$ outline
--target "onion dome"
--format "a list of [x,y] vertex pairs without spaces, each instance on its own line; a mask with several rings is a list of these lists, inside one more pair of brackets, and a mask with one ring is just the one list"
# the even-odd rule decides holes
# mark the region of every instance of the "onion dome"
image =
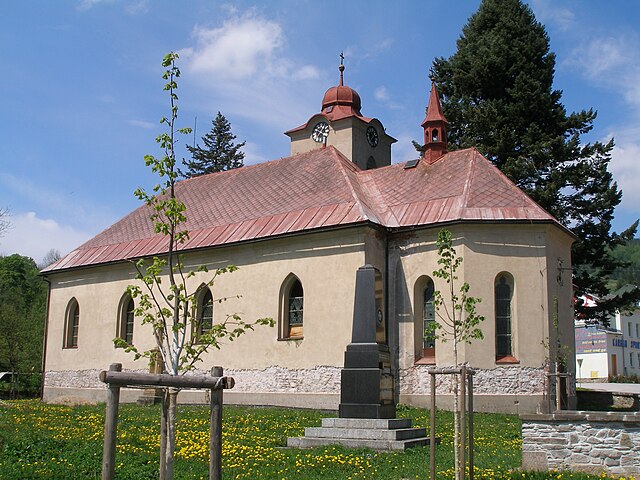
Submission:
[[327,114],[335,114],[334,110],[340,110],[342,115],[354,115],[361,116],[361,99],[358,93],[350,87],[344,85],[343,80],[344,65],[342,61],[339,67],[340,73],[340,81],[338,86],[331,87],[325,92],[322,103],[322,113]]

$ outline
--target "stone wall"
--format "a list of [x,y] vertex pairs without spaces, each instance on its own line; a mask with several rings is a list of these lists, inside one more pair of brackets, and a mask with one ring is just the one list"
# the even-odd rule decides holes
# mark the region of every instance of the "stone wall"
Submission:
[[[500,367],[493,369],[477,369],[473,380],[475,394],[527,395],[538,394],[543,394],[545,389],[545,371],[541,368],[512,366],[508,367]],[[415,365],[411,367],[400,370],[400,393],[408,395],[423,394],[430,394],[430,375],[428,371],[434,365]],[[436,394],[442,394],[452,393],[453,389],[450,375],[436,375]],[[438,366],[438,368],[447,368],[447,366]]]
[[568,411],[546,415],[521,415],[522,422],[522,467],[526,470],[566,470],[579,471],[597,474],[603,473],[615,475],[640,477],[640,413],[593,412]]
[[[277,366],[271,366],[264,369],[237,369],[225,368],[225,375],[233,377],[236,383],[234,389],[224,393],[229,403],[287,406],[326,409],[337,409],[339,403],[341,368],[332,366],[294,369]],[[476,411],[514,413],[544,411],[544,371],[540,369],[514,366],[478,371],[474,378],[474,401]],[[104,401],[106,386],[98,379],[99,369],[46,371],[44,401],[55,402],[71,399],[86,401]],[[400,384],[399,399],[401,403],[427,408],[430,403],[429,365],[416,365],[400,371]],[[437,375],[438,408],[452,409],[453,401],[451,379],[450,375]],[[181,395],[181,402],[200,403],[208,401],[202,391],[185,391]],[[135,401],[140,395],[139,390],[133,390],[123,396],[123,401]],[[196,370],[194,374],[208,374],[206,370]],[[144,373],[148,370],[127,370]]]
[[[318,366],[308,369],[292,369],[274,366],[263,369],[225,369],[225,375],[234,377],[236,384],[234,391],[253,392],[312,393],[340,392],[340,367],[326,366]],[[544,373],[542,369],[519,367],[507,367],[488,370],[478,370],[474,378],[474,394],[541,394],[544,390]],[[95,369],[88,370],[48,371],[45,376],[45,387],[53,387],[100,388],[105,386],[98,380],[99,370]],[[400,394],[430,394],[430,376],[427,370],[433,366],[417,365],[400,371]],[[436,393],[445,395],[452,392],[451,375],[436,375]],[[197,370],[195,374],[206,374],[209,372]]]

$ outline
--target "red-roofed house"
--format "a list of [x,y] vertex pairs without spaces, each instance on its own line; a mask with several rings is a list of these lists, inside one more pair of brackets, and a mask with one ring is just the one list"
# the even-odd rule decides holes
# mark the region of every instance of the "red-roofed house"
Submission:
[[[386,133],[381,121],[362,116],[360,95],[343,83],[341,66],[340,84],[326,91],[321,110],[302,125],[285,133],[292,139],[290,157],[178,182],[176,194],[186,205],[190,238],[183,247],[187,265],[207,264],[214,268],[233,263],[240,270],[222,277],[209,289],[203,273],[190,278],[190,288],[199,292],[197,310],[202,313],[213,298],[213,321],[231,312],[240,312],[246,320],[267,316],[277,319],[277,329],[261,328],[206,356],[202,365],[203,371],[220,364],[237,380],[235,389],[224,394],[229,402],[337,408],[344,351],[350,342],[356,269],[369,263],[383,273],[387,324],[397,398],[404,403],[425,405],[429,391],[428,367],[452,365],[451,345],[424,335],[425,326],[434,319],[433,290],[444,287],[432,274],[438,268],[435,241],[441,227],[451,230],[457,252],[465,258],[459,279],[471,285],[470,295],[483,298],[478,310],[485,316],[484,340],[461,346],[460,358],[479,370],[474,379],[477,410],[531,412],[547,407],[546,367],[559,330],[561,344],[573,345],[570,263],[571,234],[511,182],[474,148],[447,152],[447,124],[434,86],[423,125],[425,142],[421,159],[391,165],[391,146],[396,140]],[[140,207],[44,271],[51,284],[47,327],[45,399],[51,402],[64,395],[103,399],[105,391],[96,374],[113,362],[121,362],[127,370],[144,370],[147,366],[114,346],[112,339],[119,335],[145,350],[154,345],[150,329],[130,317],[133,302],[124,292],[135,276],[130,260],[164,253],[167,239],[154,233],[148,206]],[[203,394],[183,392],[182,400],[203,400]],[[443,406],[451,399],[445,385],[438,393]],[[243,298],[218,304],[215,299],[239,294]],[[139,391],[124,391],[122,399],[135,400]]]

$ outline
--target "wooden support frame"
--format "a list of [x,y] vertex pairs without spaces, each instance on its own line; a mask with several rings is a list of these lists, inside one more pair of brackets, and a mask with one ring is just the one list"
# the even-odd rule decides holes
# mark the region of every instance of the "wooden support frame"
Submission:
[[473,377],[475,370],[465,365],[458,368],[432,368],[428,370],[430,377],[430,464],[430,480],[436,480],[436,451],[435,453],[436,423],[436,375],[443,374],[452,374],[462,377],[461,388],[459,394],[462,400],[459,404],[460,412],[454,412],[454,415],[460,413],[461,438],[460,447],[460,466],[462,473],[461,477],[465,479],[465,469],[468,467],[469,474],[468,479],[474,480],[474,457],[473,452],[474,448],[473,433]]
[[[110,365],[109,370],[100,372],[99,376],[100,380],[108,385],[106,404],[102,470],[102,480],[113,480],[115,476],[115,460],[120,389],[126,386],[139,386],[173,388],[205,388],[210,389],[211,396],[210,407],[210,442],[209,446],[210,454],[209,471],[211,480],[222,480],[222,420],[223,390],[233,388],[235,384],[234,378],[223,376],[223,368],[219,366],[211,368],[211,375],[188,376],[161,374],[149,374],[130,372],[122,372],[122,364],[115,363]],[[166,428],[164,418],[161,424],[161,429]],[[165,455],[161,455],[161,463]]]
[[[556,411],[560,411],[569,409],[569,400],[571,392],[571,379],[574,375],[568,372],[557,372],[555,373],[548,373],[547,376],[549,388],[551,385],[551,379],[554,378],[556,402],[555,407]],[[552,412],[551,403],[551,392],[549,392],[549,412]],[[565,400],[563,403],[563,397]]]

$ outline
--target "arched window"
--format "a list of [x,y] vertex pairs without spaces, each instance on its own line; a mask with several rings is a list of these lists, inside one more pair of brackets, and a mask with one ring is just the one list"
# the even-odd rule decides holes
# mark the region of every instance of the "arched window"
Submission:
[[438,130],[433,128],[431,136],[431,141],[434,142],[438,142]]
[[373,156],[370,156],[367,161],[366,166],[366,168],[367,170],[376,168],[376,162]]
[[196,319],[196,337],[200,337],[202,335],[210,332],[213,326],[213,297],[209,288],[204,288],[199,295]]
[[134,316],[135,303],[129,294],[125,294],[120,303],[118,329],[117,336],[126,341],[128,345],[133,345],[133,338],[134,322],[135,314]]
[[513,278],[508,273],[501,273],[496,278],[494,287],[495,295],[495,320],[496,342],[496,358],[513,357],[512,340],[512,306],[513,284]]
[[428,357],[435,357],[435,317],[434,294],[434,286],[433,282],[430,278],[423,291],[423,295],[422,299],[423,303],[423,356]]
[[281,337],[294,339],[297,338],[302,338],[303,334],[304,294],[303,288],[299,279],[294,275],[290,275],[283,285],[282,293],[281,312]]
[[65,331],[64,340],[63,344],[64,348],[78,348],[79,317],[79,305],[76,299],[72,297],[67,307]]
[[427,276],[421,276],[415,284],[414,293],[415,304],[414,308],[416,325],[414,331],[417,336],[416,343],[416,357],[424,363],[435,363],[435,350],[436,346],[434,293],[435,289],[433,280]]

